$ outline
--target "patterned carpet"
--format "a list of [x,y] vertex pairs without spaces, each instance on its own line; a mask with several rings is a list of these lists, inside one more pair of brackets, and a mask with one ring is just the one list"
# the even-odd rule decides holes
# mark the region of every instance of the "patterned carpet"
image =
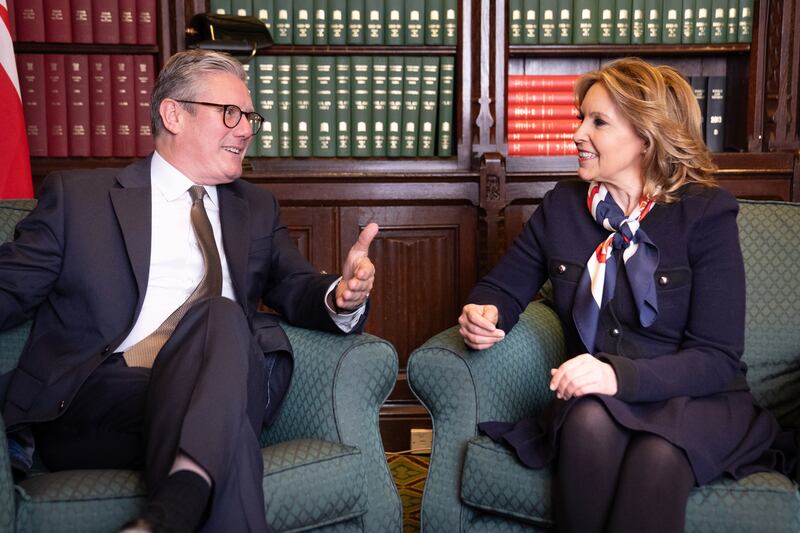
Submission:
[[387,460],[400,495],[403,507],[403,533],[418,533],[420,528],[420,508],[429,460],[429,455],[395,454],[387,454]]

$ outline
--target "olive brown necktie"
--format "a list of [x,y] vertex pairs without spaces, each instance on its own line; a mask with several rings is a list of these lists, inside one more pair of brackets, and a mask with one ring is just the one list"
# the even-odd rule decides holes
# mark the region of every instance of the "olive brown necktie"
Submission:
[[159,352],[175,329],[177,325],[192,305],[200,300],[221,295],[222,285],[222,272],[221,263],[212,228],[205,209],[203,199],[206,193],[204,187],[195,184],[188,190],[192,200],[190,214],[190,220],[197,239],[204,262],[205,268],[204,275],[200,282],[184,303],[180,306],[154,331],[123,353],[123,357],[129,367],[142,367],[151,368]]

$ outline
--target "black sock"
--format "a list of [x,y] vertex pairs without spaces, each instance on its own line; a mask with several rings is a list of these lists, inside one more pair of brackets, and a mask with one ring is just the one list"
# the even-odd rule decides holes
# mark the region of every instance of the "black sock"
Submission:
[[194,472],[187,470],[179,470],[169,476],[157,490],[154,496],[147,504],[144,517],[155,526],[156,531],[164,531],[172,533],[190,533],[196,530],[205,516],[204,512],[210,496],[211,488],[204,478]]

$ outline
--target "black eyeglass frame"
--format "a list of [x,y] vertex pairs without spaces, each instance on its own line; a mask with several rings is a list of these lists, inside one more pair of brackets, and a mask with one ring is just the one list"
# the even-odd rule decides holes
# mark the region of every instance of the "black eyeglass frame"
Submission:
[[[234,128],[240,123],[242,116],[246,116],[247,120],[251,124],[252,134],[255,135],[260,131],[264,121],[264,117],[255,111],[247,112],[243,111],[239,106],[232,104],[222,104],[198,101],[192,101],[180,99],[176,99],[174,100],[181,103],[203,105],[215,107],[223,109],[223,124],[230,129]],[[228,115],[227,113],[229,108],[237,109],[239,113],[239,117],[233,125],[228,124],[226,118]],[[253,126],[255,120],[256,122],[256,127]]]

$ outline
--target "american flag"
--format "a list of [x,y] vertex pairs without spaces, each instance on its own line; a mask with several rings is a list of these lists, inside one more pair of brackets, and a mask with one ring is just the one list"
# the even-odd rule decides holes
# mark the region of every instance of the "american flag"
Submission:
[[0,60],[0,116],[5,124],[0,142],[0,199],[29,198],[33,196],[30,161],[26,130],[13,46],[10,30],[11,26],[7,0],[0,0]]

